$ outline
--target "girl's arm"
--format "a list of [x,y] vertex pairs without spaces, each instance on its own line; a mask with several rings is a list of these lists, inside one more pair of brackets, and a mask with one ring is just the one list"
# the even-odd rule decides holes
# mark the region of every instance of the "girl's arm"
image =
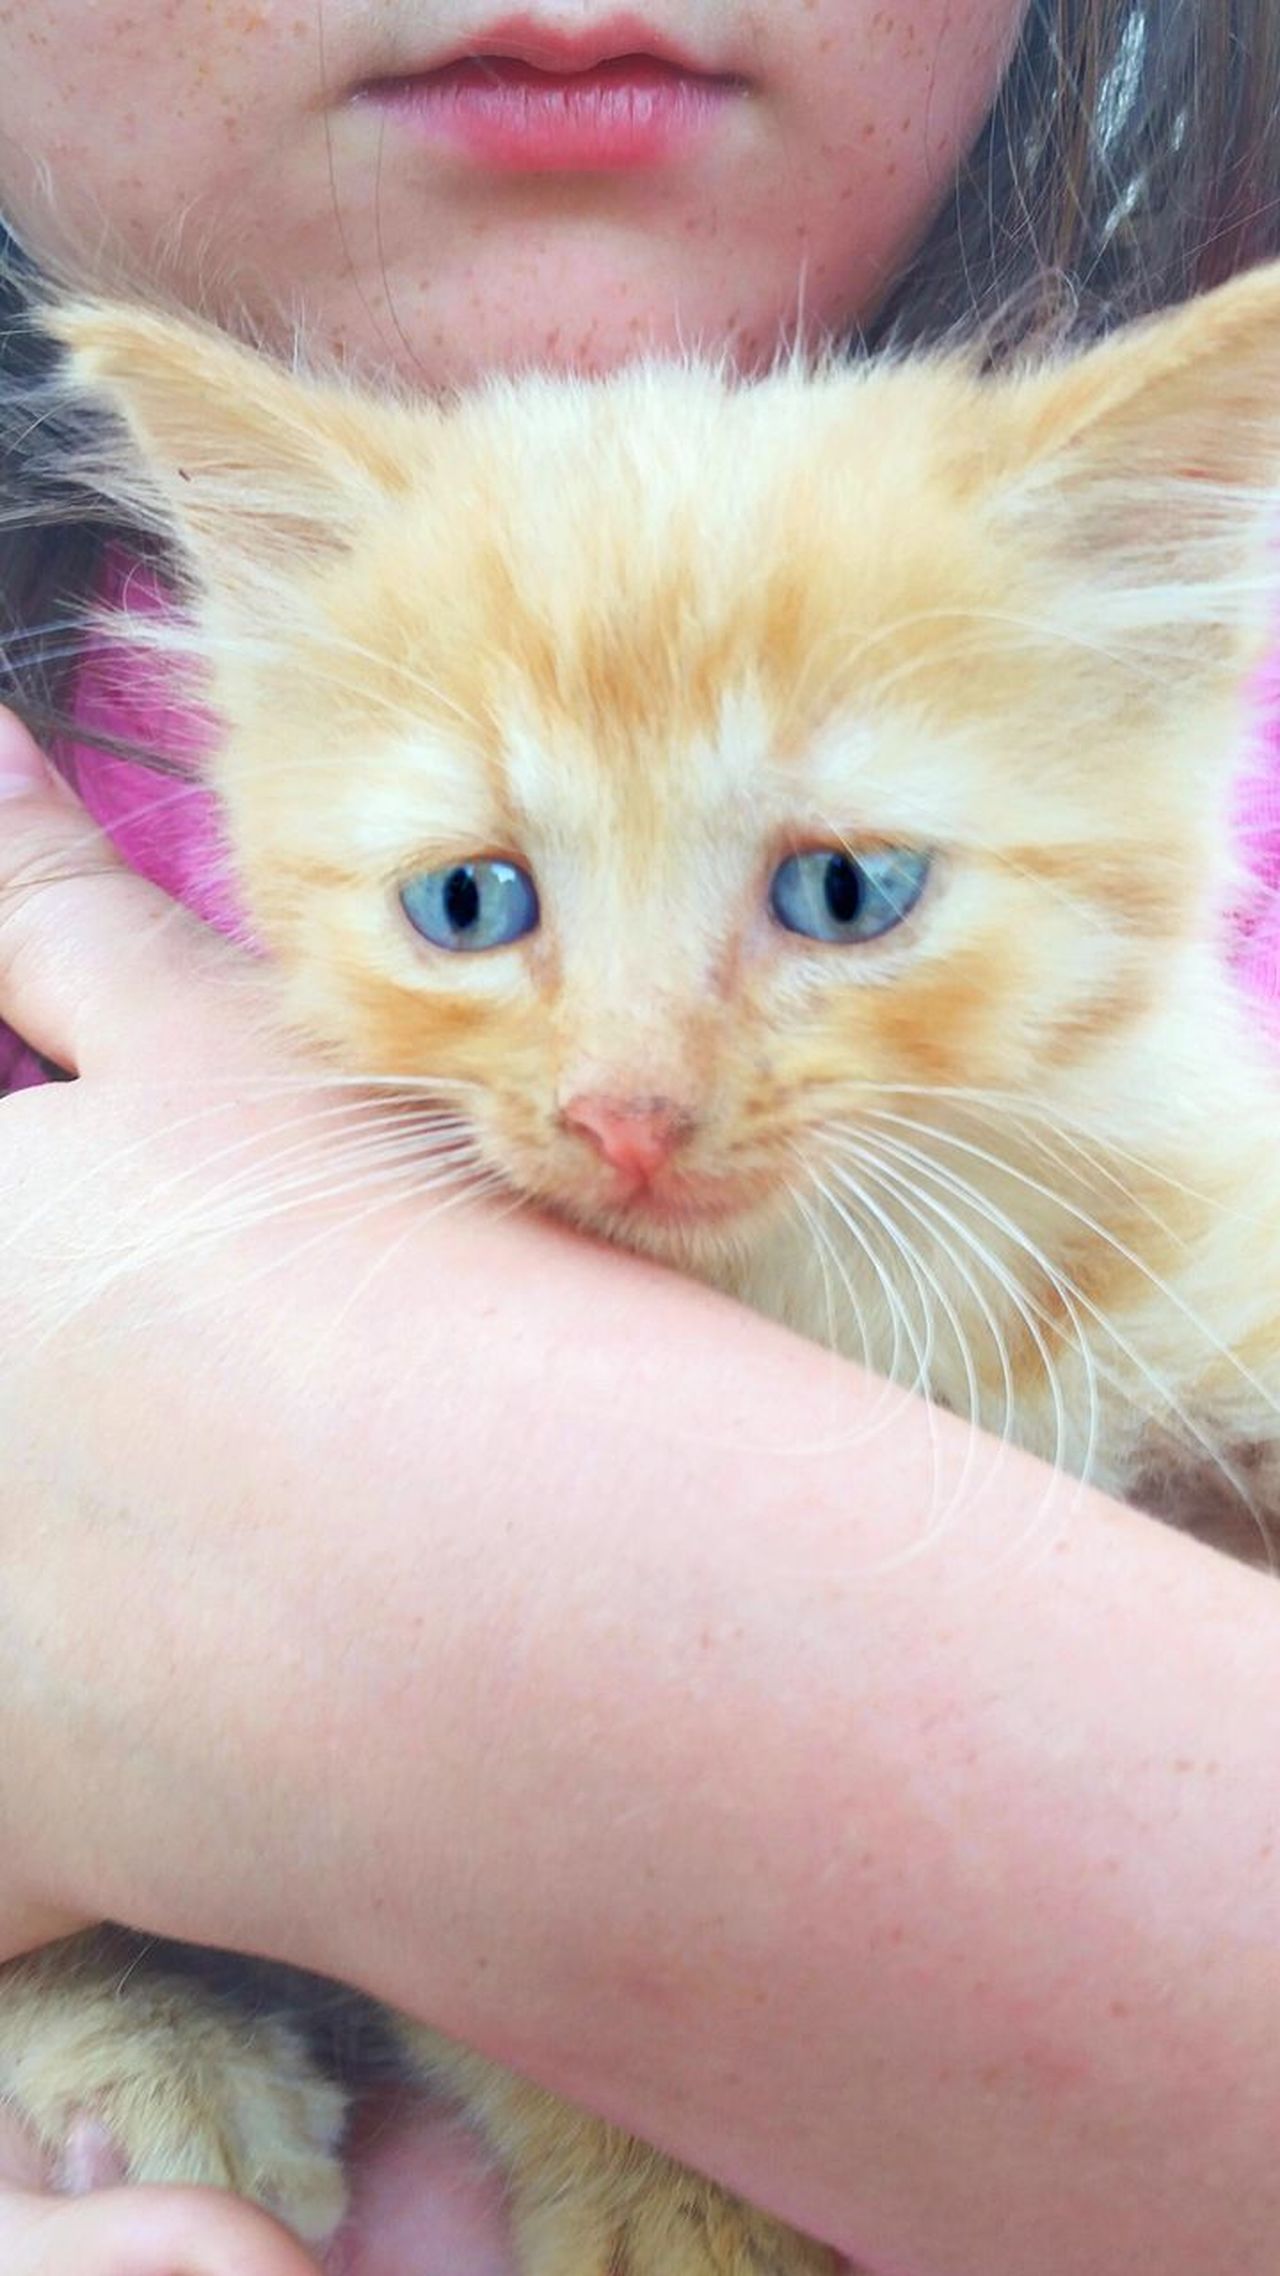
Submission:
[[6,1678],[0,1696],[8,1949],[106,1912],[148,1929],[275,1954],[352,1980],[517,2063],[897,2276],[1272,2275],[1280,2229],[1280,1848],[1280,1597],[1266,1581],[997,1449],[700,1289],[525,1218],[434,1217],[401,1203],[354,1222],[349,1198],[197,1240],[234,1145],[280,1159],[251,990],[232,957],[107,866],[72,809],[33,795],[0,823],[0,1010],[84,1077],[0,1107],[0,1176],[11,1234],[0,1258],[0,1433],[10,1477],[0,1510]]

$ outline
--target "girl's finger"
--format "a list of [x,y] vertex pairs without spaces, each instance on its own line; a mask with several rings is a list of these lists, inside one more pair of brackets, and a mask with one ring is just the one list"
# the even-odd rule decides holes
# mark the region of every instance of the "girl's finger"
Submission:
[[314,2262],[282,2229],[250,2207],[229,2196],[205,2190],[129,2188],[72,2200],[0,2189],[0,2264],[5,2276],[318,2276]]
[[0,1018],[43,1054],[75,1073],[154,1061],[180,1049],[191,1028],[191,986],[201,975],[240,967],[233,951],[149,884],[125,871],[110,844],[56,778],[26,730],[9,714],[0,710]]

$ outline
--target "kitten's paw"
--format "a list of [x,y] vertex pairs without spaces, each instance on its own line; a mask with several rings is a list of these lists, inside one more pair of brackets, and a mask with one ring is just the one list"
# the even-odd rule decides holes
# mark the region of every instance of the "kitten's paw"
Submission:
[[840,2264],[836,2254],[691,2176],[679,2175],[644,2193],[624,2212],[587,2201],[517,2207],[517,2241],[525,2276],[834,2276]]
[[120,2177],[136,2183],[192,2184],[226,2189],[260,2204],[311,2244],[332,2235],[345,2212],[346,2190],[338,2149],[345,2119],[345,2096],[315,2066],[299,2034],[285,2020],[241,2014],[193,1982],[72,1963],[54,1971],[41,1964],[0,1976],[0,2087],[44,2142],[62,2186],[82,2190]]
[[750,2207],[623,2133],[449,2040],[401,2021],[401,2035],[416,2068],[443,2087],[487,2138],[504,2178],[521,2276],[817,2276],[854,2275],[835,2253]]

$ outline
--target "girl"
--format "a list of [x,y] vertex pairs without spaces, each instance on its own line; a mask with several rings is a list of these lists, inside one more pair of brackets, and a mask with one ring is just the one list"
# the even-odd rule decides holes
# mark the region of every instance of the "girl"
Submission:
[[[172,1254],[114,1288],[81,1263],[105,1218],[139,1241],[157,1181],[215,1176],[212,1153],[271,1131],[254,1034],[252,973],[115,863],[11,723],[0,768],[13,797],[0,838],[0,1010],[18,1033],[0,1136],[13,1230],[3,1258],[6,1612],[4,1953],[101,1917],[301,1962],[413,2008],[679,2151],[882,2270],[941,2276],[1273,2270],[1280,2212],[1271,2136],[1280,2061],[1270,1763],[1280,1724],[1276,1598],[1264,1582],[1127,1513],[1086,1505],[1036,1568],[998,1553],[1055,1483],[1009,1461],[925,1560],[903,1560],[900,1517],[960,1476],[963,1435],[924,1411],[858,1455],[856,1557],[838,1445],[855,1437],[875,1387],[695,1289],[531,1223],[443,1222],[398,1251],[337,1217],[280,1289],[268,1226],[234,1241],[195,1289]],[[528,357],[592,368],[693,337],[756,367],[797,324],[917,337],[1009,305],[1019,325],[1110,321],[1209,283],[1275,243],[1279,42],[1267,0],[1191,4],[686,0],[620,19],[587,0],[504,18],[486,2],[243,7],[54,0],[0,14],[0,201],[24,260],[183,299],[283,345],[296,315],[328,346],[433,386]],[[301,2276],[305,2257],[247,2209],[161,2191],[67,2198],[14,2141],[0,2219],[6,2276]],[[155,791],[88,741],[76,666],[55,626],[101,581],[98,538],[70,523],[9,536],[10,699],[73,756],[84,800],[163,885],[200,885],[184,806],[140,830]],[[465,2151],[413,2125],[367,2143],[345,2266],[365,2276],[495,2264],[474,2168],[462,2236],[443,2226]],[[379,1306],[353,1310],[339,1363],[307,1330],[337,1312],[376,1256]],[[11,343],[10,481],[24,488],[23,349]],[[82,1079],[38,1087],[42,1061]]]

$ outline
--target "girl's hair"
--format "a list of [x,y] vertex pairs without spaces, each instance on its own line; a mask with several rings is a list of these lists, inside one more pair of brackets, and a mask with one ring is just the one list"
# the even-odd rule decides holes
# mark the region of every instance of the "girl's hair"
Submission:
[[977,319],[1013,345],[1068,314],[1073,329],[1096,331],[1190,297],[1280,250],[1280,11],[1275,0],[1032,0],[1019,47],[986,130],[961,172],[956,191],[894,295],[890,310],[902,338],[919,342]]
[[[1072,328],[1093,331],[1185,298],[1280,248],[1280,8],[1275,0],[1031,0],[1020,43],[988,125],[962,170],[956,190],[875,324],[872,338],[922,342],[978,325],[998,352],[1035,334]],[[13,247],[0,265],[0,695],[46,734],[63,723],[78,609],[96,585],[104,544],[120,535],[51,503],[46,468],[56,460],[59,437],[44,422],[39,456],[47,476],[33,473],[33,403],[46,355],[23,321],[22,258]]]

